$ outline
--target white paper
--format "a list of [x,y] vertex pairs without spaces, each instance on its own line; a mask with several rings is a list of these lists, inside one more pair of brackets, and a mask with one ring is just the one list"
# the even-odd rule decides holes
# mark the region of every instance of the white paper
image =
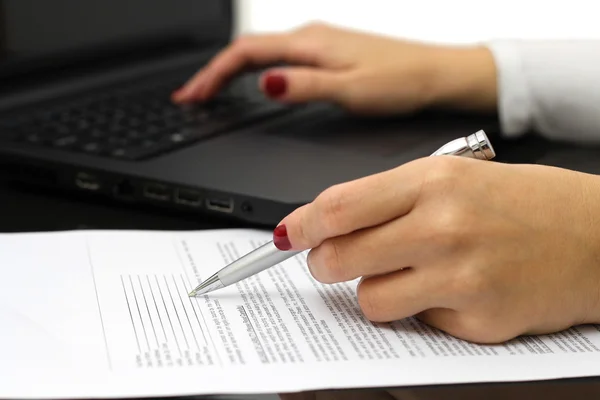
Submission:
[[0,398],[74,398],[211,394],[270,393],[317,389],[532,380],[600,375],[600,326],[579,327],[551,335],[519,338],[502,345],[481,346],[462,341],[410,319],[390,324],[374,324],[364,319],[355,299],[356,282],[325,286],[312,279],[305,265],[306,252],[243,282],[199,298],[190,299],[186,294],[201,281],[229,262],[270,239],[268,232],[248,230],[222,230],[194,232],[130,232],[102,231],[0,235]]

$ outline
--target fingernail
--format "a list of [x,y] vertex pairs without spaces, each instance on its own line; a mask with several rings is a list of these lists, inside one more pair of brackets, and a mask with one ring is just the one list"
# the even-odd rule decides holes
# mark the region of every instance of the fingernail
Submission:
[[285,225],[280,225],[275,228],[273,235],[273,241],[275,245],[278,249],[283,251],[290,250],[292,246],[289,239],[287,235],[287,229]]
[[267,95],[273,98],[278,98],[285,94],[287,90],[287,81],[285,77],[281,75],[267,75],[265,79],[265,83],[264,84]]

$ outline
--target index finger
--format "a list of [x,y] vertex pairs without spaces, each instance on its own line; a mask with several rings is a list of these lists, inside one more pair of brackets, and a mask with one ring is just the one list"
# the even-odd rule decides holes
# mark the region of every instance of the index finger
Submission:
[[211,62],[192,77],[175,95],[175,101],[187,101],[207,99],[215,94],[227,80],[245,68],[251,66],[262,66],[281,62],[310,64],[314,64],[314,55],[309,51],[301,49],[291,34],[278,34],[274,35],[252,36],[241,38],[218,54]]
[[326,239],[350,233],[362,229],[379,225],[393,219],[407,214],[413,207],[420,193],[422,181],[422,173],[427,164],[416,160],[403,165],[397,168],[345,183],[336,185],[324,191],[311,203],[297,209],[281,221],[280,227],[285,225],[285,229],[277,228],[275,234],[285,231],[292,249],[301,250],[317,247]]

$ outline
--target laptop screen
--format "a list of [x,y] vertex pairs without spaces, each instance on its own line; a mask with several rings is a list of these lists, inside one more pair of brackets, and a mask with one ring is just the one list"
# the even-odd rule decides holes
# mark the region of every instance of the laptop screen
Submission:
[[0,75],[5,76],[51,65],[56,66],[84,58],[90,58],[145,51],[161,48],[170,51],[188,48],[208,43],[222,43],[229,38],[231,26],[230,1],[220,0],[0,0]]

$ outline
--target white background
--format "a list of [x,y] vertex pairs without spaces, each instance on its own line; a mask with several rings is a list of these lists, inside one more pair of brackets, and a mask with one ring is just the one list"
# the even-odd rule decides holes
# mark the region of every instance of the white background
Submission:
[[600,24],[596,10],[600,9],[600,4],[595,0],[387,0],[236,0],[239,12],[236,34],[287,30],[314,20],[319,20],[343,26],[399,37],[446,43],[467,43],[487,40],[493,38],[600,38]]

